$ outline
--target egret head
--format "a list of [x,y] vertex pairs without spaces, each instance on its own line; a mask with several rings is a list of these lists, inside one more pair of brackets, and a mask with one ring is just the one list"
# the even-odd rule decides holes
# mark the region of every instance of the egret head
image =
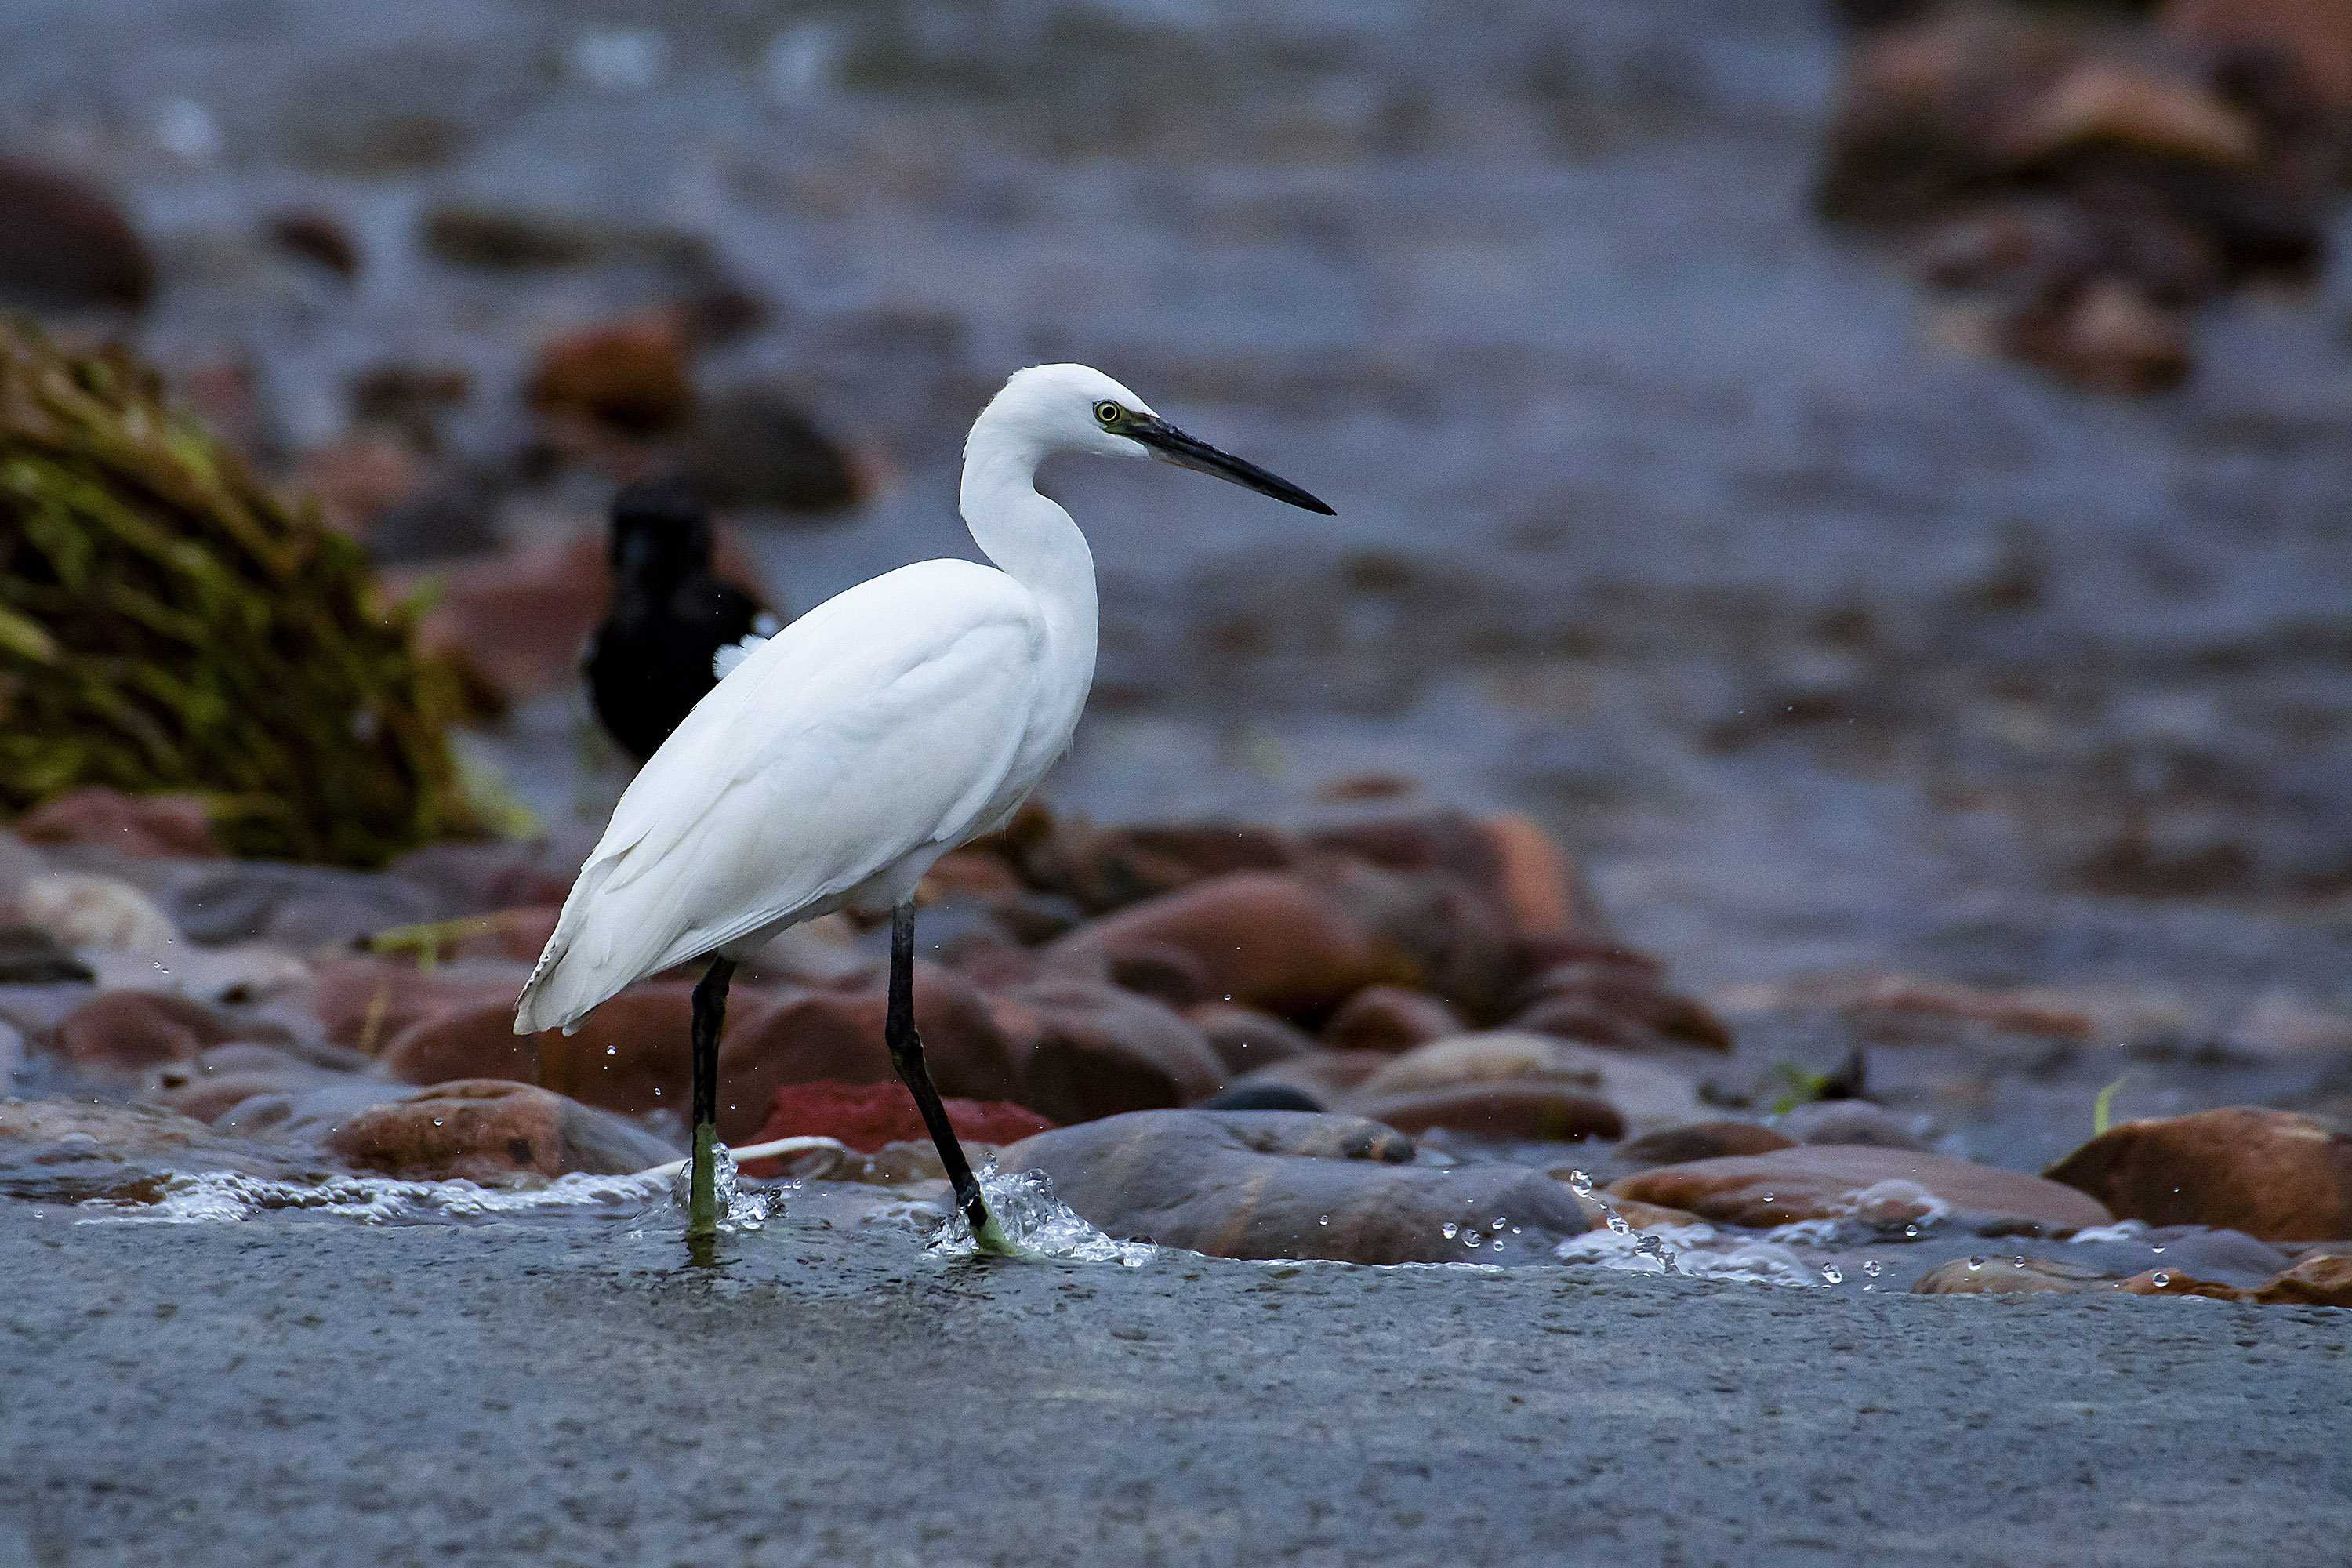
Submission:
[[1014,374],[988,406],[972,435],[991,426],[1033,445],[1036,451],[1071,450],[1117,457],[1148,457],[1216,476],[1306,510],[1331,516],[1334,510],[1304,490],[1259,468],[1189,436],[1163,419],[1120,383],[1087,365],[1066,363],[1025,368]]

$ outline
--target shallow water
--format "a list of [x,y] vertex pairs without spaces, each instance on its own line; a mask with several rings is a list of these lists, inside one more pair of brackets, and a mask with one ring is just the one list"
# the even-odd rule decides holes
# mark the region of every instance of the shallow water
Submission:
[[[2115,985],[2177,1002],[2176,1037],[1970,1064],[1874,1045],[1874,1081],[1968,1154],[2031,1168],[2080,1141],[2096,1089],[2128,1070],[2117,1118],[2248,1100],[2308,1103],[2344,1066],[2213,1048],[2263,994],[2352,1005],[2352,362],[2342,260],[2305,296],[2226,302],[2200,321],[2207,368],[2186,392],[2132,403],[2081,397],[2013,366],[1943,356],[1904,267],[1813,222],[1804,198],[1841,46],[1812,0],[1331,5],[1312,0],[805,4],[371,5],[353,0],[20,0],[0,16],[0,132],[119,180],[162,253],[167,288],[141,340],[180,371],[250,355],[257,437],[291,453],[341,428],[342,379],[384,359],[467,367],[477,395],[445,435],[461,456],[499,458],[525,434],[513,390],[543,334],[694,284],[653,247],[604,267],[521,275],[455,270],[423,255],[415,222],[449,200],[707,237],[720,270],[772,301],[772,324],[707,362],[710,382],[780,378],[887,470],[883,492],[848,521],[753,524],[761,566],[794,608],[904,559],[970,550],[953,517],[953,458],[972,408],[1010,365],[1058,356],[1100,363],[1185,426],[1328,496],[1340,516],[1315,519],[1165,470],[1074,465],[1049,481],[1089,527],[1104,580],[1104,657],[1091,716],[1048,796],[1106,817],[1286,813],[1320,781],[1372,768],[1415,775],[1447,800],[1532,809],[1587,857],[1626,932],[1698,989],[1848,966],[1916,971],[1999,985]],[[482,747],[544,817],[596,816],[615,784],[576,764],[574,703],[551,699]],[[298,204],[341,214],[369,258],[352,286],[272,257],[254,237],[262,216]],[[1745,1019],[1736,1095],[1780,1059],[1826,1070],[1853,1042],[1819,1017]],[[595,489],[569,481],[509,497],[505,524],[525,535],[587,521]]]

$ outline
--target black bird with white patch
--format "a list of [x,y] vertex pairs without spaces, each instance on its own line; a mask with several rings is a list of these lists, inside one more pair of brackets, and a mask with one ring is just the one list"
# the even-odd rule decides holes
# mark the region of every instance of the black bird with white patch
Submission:
[[708,514],[691,486],[675,478],[627,486],[615,497],[611,512],[610,559],[614,586],[613,608],[588,645],[583,667],[595,712],[612,738],[639,763],[646,761],[715,684],[714,658],[749,637],[772,636],[781,624],[740,586],[715,577],[709,569],[713,537]]

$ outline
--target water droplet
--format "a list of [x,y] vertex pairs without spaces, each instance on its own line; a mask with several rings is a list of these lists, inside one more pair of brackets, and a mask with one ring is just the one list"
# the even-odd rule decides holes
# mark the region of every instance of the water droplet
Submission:
[[2168,1286],[2169,1282],[2169,1275],[2164,1271],[2157,1271],[2152,1276],[2152,1282],[2158,1287]]
[[1580,1196],[1589,1197],[1592,1195],[1592,1185],[1590,1177],[1580,1170],[1571,1170],[1568,1179],[1570,1188]]
[[1916,1238],[1920,1233],[1920,1227],[1916,1224],[1906,1224],[1904,1230],[1904,1234],[1906,1239]]
[[1496,1216],[1489,1227],[1490,1230],[1498,1233],[1506,1228],[1507,1223],[1507,1216]]
[[1866,1259],[1862,1266],[1865,1274],[1874,1278],[1882,1272],[1884,1265],[1875,1259]]
[[1510,1234],[1517,1235],[1522,1234],[1522,1227],[1517,1226],[1514,1226],[1510,1227]]
[[437,1116],[432,1119],[432,1124],[436,1127],[444,1126],[444,1119]]
[[1444,1237],[1447,1239],[1454,1239],[1458,1233],[1460,1227],[1453,1222],[1447,1222],[1441,1226],[1441,1231]]
[[1482,1246],[1484,1238],[1479,1231],[1473,1229],[1462,1232],[1462,1239],[1466,1247],[1475,1249]]
[[2167,1249],[2162,1246],[2158,1245],[2151,1247],[2152,1254],[2161,1254]]
[[1820,1273],[1826,1283],[1833,1286],[1843,1283],[1844,1276],[1843,1272],[1835,1263],[1823,1265]]
[[1967,1259],[1967,1268],[1972,1272],[1980,1270],[1984,1263],[1982,1258],[1971,1257]]
[[1330,1222],[1330,1215],[1327,1213],[1318,1216],[1318,1225],[1328,1226]]
[[608,1044],[605,1049],[605,1053],[608,1057],[613,1056],[617,1056],[617,1044]]

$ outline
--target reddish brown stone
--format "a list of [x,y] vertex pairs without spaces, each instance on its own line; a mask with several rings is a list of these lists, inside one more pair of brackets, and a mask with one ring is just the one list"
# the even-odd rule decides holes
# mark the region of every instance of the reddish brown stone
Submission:
[[[887,990],[871,982],[848,990],[781,988],[769,1002],[732,1004],[720,1053],[719,1131],[729,1142],[747,1142],[762,1122],[776,1089],[790,1085],[828,1080],[854,1084],[881,1084],[897,1080],[883,1036]],[[1014,1099],[1016,1051],[989,998],[954,971],[919,960],[913,984],[917,1029],[923,1042],[927,1068],[941,1094],[982,1100]]]
[[2307,1117],[2255,1107],[2230,1107],[2176,1118],[2129,1122],[2092,1140],[2044,1173],[2053,1180],[2091,1194],[2121,1217],[2140,1219],[2156,1226],[2200,1225],[2236,1229],[2267,1241],[2352,1239],[2352,1139]]
[[1375,984],[1355,994],[1326,1025],[1320,1036],[1325,1047],[1339,1050],[1370,1050],[1397,1054],[1429,1041],[1464,1033],[1468,1026],[1461,1016],[1437,997],[1395,985]]
[[[757,1143],[800,1136],[829,1136],[860,1152],[874,1152],[895,1142],[928,1142],[929,1133],[910,1092],[901,1083],[857,1084],[822,1081],[785,1086],[773,1092],[765,1123],[749,1142]],[[943,1106],[959,1140],[1000,1146],[1053,1129],[1054,1123],[1022,1106],[1005,1101],[980,1101],[956,1097],[942,1097]],[[760,1175],[753,1162],[744,1168]]]
[[154,270],[146,247],[112,200],[63,173],[11,159],[0,159],[0,292],[43,308],[78,308],[89,306],[143,306],[154,289]]
[[1142,901],[1082,928],[1054,945],[1057,954],[1075,957],[1096,952],[1115,963],[1121,953],[1171,950],[1187,955],[1206,975],[1212,995],[1293,1017],[1318,1016],[1371,983],[1414,978],[1414,965],[1340,909],[1333,898],[1296,876],[1270,872],[1237,872]]
[[680,323],[670,312],[656,311],[625,321],[578,330],[550,342],[524,389],[531,404],[544,411],[583,416],[632,437],[662,434],[682,426],[693,409],[695,398]]
[[1026,1050],[1018,1053],[1015,1100],[1060,1124],[1073,1124],[1129,1110],[1181,1107],[1215,1092],[1224,1082],[1227,1069],[1200,1031],[1179,1014],[1148,998],[1086,981],[1054,979],[1022,987],[1009,996],[1034,1020],[1034,1032],[1026,1032]]
[[1796,1141],[1772,1128],[1742,1121],[1711,1121],[1661,1130],[1622,1143],[1612,1153],[1621,1165],[1654,1165],[1685,1163],[1718,1158],[1760,1154],[1796,1146]]
[[1234,1077],[1313,1053],[1320,1049],[1316,1038],[1287,1021],[1270,1014],[1234,1004],[1210,1002],[1186,1010],[1185,1016],[1201,1032]]
[[2248,1299],[2265,1304],[2312,1304],[2352,1309],[2352,1256],[2321,1254],[2308,1257],[2248,1292]]
[[317,969],[305,1004],[308,1011],[321,1023],[331,1042],[379,1056],[395,1040],[422,1021],[451,1014],[506,1006],[509,1015],[530,973],[527,963],[464,962],[422,970],[412,961],[352,955],[335,960]]
[[1719,1223],[1763,1227],[1808,1219],[1857,1216],[1890,1223],[1926,1216],[1935,1198],[1971,1216],[2063,1232],[2110,1223],[2107,1210],[2078,1191],[2041,1178],[1927,1153],[1853,1145],[1794,1147],[1756,1156],[1717,1158],[1660,1167],[1617,1182],[1610,1193],[1685,1210]]
[[1555,1083],[1507,1081],[1413,1090],[1389,1095],[1353,1097],[1345,1103],[1347,1110],[1412,1135],[1437,1127],[1498,1140],[1572,1142],[1592,1137],[1617,1139],[1625,1129],[1619,1112],[1606,1101]]
[[1570,936],[1591,942],[1612,941],[1615,933],[1577,863],[1553,837],[1531,818],[1518,813],[1503,813],[1482,819],[1478,826],[1496,855],[1500,894],[1517,929],[1526,935]]
[[136,858],[178,857],[216,858],[224,855],[204,801],[196,795],[181,794],[131,795],[107,785],[80,787],[46,802],[14,825],[17,836],[31,843],[100,846]]
[[169,994],[127,990],[101,994],[68,1014],[57,1028],[56,1047],[79,1072],[93,1077],[136,1080],[160,1064],[194,1059],[205,1048],[239,1037],[235,1024],[200,1004]]
[[552,1177],[569,1173],[621,1173],[652,1167],[669,1156],[666,1147],[625,1122],[542,1089],[510,1081],[483,1079],[445,1083],[404,1100],[363,1110],[341,1124],[328,1141],[331,1151],[356,1168],[414,1180],[468,1179],[488,1182],[523,1176]]
[[1396,1059],[1385,1052],[1318,1050],[1252,1071],[1235,1085],[1274,1083],[1297,1088],[1325,1105],[1336,1104]]

